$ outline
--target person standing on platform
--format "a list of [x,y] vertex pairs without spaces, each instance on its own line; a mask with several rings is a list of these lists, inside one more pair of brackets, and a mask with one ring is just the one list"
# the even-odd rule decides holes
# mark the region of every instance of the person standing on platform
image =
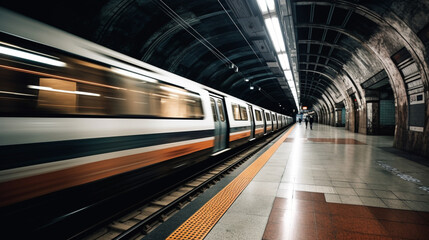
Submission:
[[310,116],[309,123],[310,121],[310,128],[312,131],[313,120],[314,122],[313,117],[314,116]]
[[301,125],[302,119],[303,118],[299,118],[299,125]]
[[305,126],[307,130],[308,121],[308,117],[305,117]]

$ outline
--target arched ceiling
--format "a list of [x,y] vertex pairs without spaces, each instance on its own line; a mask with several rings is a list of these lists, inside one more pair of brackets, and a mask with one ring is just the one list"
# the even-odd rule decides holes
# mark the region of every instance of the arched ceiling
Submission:
[[[273,110],[291,114],[296,105],[290,89],[277,60],[275,50],[268,35],[256,0],[156,0],[38,1],[2,0],[2,6],[49,24],[148,63],[211,87]],[[332,111],[336,104],[346,105],[351,93],[361,103],[366,94],[360,84],[381,72],[386,72],[395,95],[403,94],[405,88],[392,67],[391,55],[406,47],[414,57],[425,59],[418,35],[425,36],[428,22],[429,2],[424,0],[409,1],[397,0],[364,1],[358,0],[327,0],[323,1],[299,0],[276,0],[276,11],[280,20],[294,77],[297,81],[298,97],[302,106],[320,109],[317,105],[323,104]],[[421,68],[427,68],[423,60]],[[256,87],[250,91],[250,84]],[[251,82],[244,82],[245,77]]]

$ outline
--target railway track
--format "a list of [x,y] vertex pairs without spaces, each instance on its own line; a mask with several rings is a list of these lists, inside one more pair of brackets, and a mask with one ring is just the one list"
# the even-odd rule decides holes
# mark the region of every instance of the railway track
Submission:
[[190,179],[186,179],[176,186],[138,207],[134,207],[133,210],[123,213],[118,217],[114,217],[107,222],[93,230],[75,236],[74,239],[97,240],[107,240],[113,239],[117,240],[128,239],[140,239],[179,211],[199,195],[222,178],[224,176],[238,167],[266,145],[279,136],[279,135],[285,131],[281,131],[266,138],[262,139],[227,158],[214,166],[212,166],[199,173],[193,175]]

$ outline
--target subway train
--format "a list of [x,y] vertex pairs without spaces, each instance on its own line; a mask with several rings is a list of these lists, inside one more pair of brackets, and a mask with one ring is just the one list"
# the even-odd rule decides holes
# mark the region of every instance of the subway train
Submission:
[[[99,193],[103,182],[121,189],[134,186],[134,180],[148,181],[205,160],[290,125],[294,121],[291,117],[268,110],[163,70],[10,11],[0,8],[0,147],[1,151],[0,172],[0,209],[12,207],[36,199],[47,199],[60,193],[70,191],[78,198],[80,188],[90,186],[94,194]],[[152,173],[142,178],[138,177],[148,172]],[[117,176],[133,176],[128,178],[122,178]]]

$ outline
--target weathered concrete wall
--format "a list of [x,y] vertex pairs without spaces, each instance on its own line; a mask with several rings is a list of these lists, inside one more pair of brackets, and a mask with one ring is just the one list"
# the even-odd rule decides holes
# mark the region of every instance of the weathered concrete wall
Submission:
[[[389,71],[388,72],[395,98],[396,114],[396,126],[394,146],[414,153],[429,157],[428,146],[429,139],[428,136],[428,123],[427,119],[429,113],[427,108],[428,82],[428,59],[426,49],[417,34],[423,27],[429,23],[429,19],[427,13],[429,9],[429,1],[392,1],[388,9],[380,9],[374,8],[384,19],[383,25],[384,31],[374,38],[377,42],[385,69]],[[408,116],[409,102],[403,77],[398,70],[396,65],[392,63],[390,57],[398,51],[402,46],[406,48],[416,63],[425,89],[426,107],[426,115],[425,124],[423,132],[410,131],[408,124]]]
[[[348,76],[339,77],[345,79],[338,89],[346,89],[345,104],[347,109],[346,118],[346,129],[364,134],[370,134],[374,133],[379,120],[378,105],[374,103],[367,103],[365,99],[365,90],[361,87],[362,83],[378,72],[384,69],[388,76],[390,84],[394,94],[396,111],[396,122],[394,142],[394,146],[414,153],[429,157],[429,93],[428,70],[429,29],[425,44],[417,34],[429,24],[429,1],[420,0],[414,1],[387,0],[383,1],[369,1],[364,3],[355,11],[366,19],[366,25],[361,29],[347,29],[347,34],[354,37],[345,39],[342,43],[347,46],[355,46],[358,41],[361,46],[353,51],[353,55],[343,67],[344,71]],[[411,131],[409,127],[409,97],[407,93],[407,87],[397,65],[392,60],[392,56],[403,48],[407,49],[419,70],[424,89],[426,108],[424,128],[423,132]],[[355,5],[343,2],[344,7],[352,9]],[[350,98],[351,93],[358,101],[357,107]],[[372,30],[371,34],[367,35],[361,30],[365,29]],[[359,124],[355,123],[358,118]]]

